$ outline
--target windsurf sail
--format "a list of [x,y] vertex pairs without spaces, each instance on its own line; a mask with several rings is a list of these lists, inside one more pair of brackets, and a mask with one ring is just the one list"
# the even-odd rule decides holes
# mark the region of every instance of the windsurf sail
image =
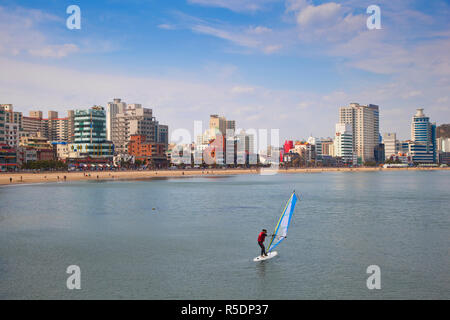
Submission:
[[270,252],[282,242],[286,238],[291,219],[294,211],[297,200],[297,196],[294,191],[291,196],[287,203],[283,212],[279,219],[272,237],[269,247],[268,252]]

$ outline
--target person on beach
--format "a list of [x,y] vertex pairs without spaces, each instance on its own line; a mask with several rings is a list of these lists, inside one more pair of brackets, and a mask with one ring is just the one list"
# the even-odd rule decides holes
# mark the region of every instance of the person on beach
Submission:
[[264,242],[267,235],[267,231],[268,230],[264,229],[260,233],[258,237],[258,245],[260,246],[261,250],[261,257],[263,257],[267,256],[267,254],[265,250]]

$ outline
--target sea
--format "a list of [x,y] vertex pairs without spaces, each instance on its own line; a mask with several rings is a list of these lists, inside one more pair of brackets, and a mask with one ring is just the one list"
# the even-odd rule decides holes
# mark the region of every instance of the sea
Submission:
[[[381,171],[364,172],[282,173],[270,176],[246,175],[167,178],[125,181],[88,181],[6,186],[0,188],[0,299],[184,299],[201,300],[268,299],[272,300],[329,299],[450,299],[450,171]],[[252,261],[260,252],[257,242],[258,233],[264,228],[272,232],[293,190],[299,197],[286,239],[276,248],[279,256],[263,262]]]

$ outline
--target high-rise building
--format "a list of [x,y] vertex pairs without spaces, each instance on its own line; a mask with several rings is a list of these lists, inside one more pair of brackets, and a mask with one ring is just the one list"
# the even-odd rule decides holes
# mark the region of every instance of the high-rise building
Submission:
[[38,132],[42,132],[40,133],[44,134],[44,128],[42,115],[42,111],[31,111],[30,110],[28,118],[27,116],[23,116],[22,122],[22,126],[23,130],[26,134],[27,135],[32,135],[37,133]]
[[169,130],[167,125],[162,125],[157,122],[156,129],[157,127],[157,137],[155,142],[164,144],[165,150],[167,150],[168,146],[168,144]]
[[69,154],[71,154],[78,158],[88,157],[93,158],[111,158],[114,154],[114,145],[106,140],[106,113],[103,107],[95,106],[88,110],[75,110],[74,115],[74,140],[73,144],[69,145]]
[[123,153],[127,153],[127,145],[132,135],[141,135],[146,137],[145,141],[149,143],[154,142],[163,142],[166,146],[168,142],[168,126],[160,125],[152,115],[152,109],[144,108],[139,104],[129,104],[124,112],[117,113],[113,119],[112,117],[111,138],[115,146],[116,152],[120,154]]
[[335,141],[334,139],[335,156],[342,158],[344,163],[353,163],[354,159],[353,136],[353,129],[351,124],[345,123],[337,123],[336,126]]
[[225,117],[220,116],[216,115],[211,115],[209,124],[210,134],[211,138],[215,138],[218,135],[226,136],[227,122],[227,121]]
[[450,152],[450,138],[437,138],[437,151],[440,152]]
[[44,134],[48,139],[49,141],[60,142],[70,142],[70,138],[71,134],[69,131],[69,117],[63,118],[58,118],[58,112],[54,111],[48,111],[48,119],[43,119]]
[[68,141],[66,142],[71,143],[75,140],[74,139],[75,119],[74,114],[74,110],[69,110],[67,111],[68,117]]
[[411,157],[413,162],[418,163],[437,163],[436,148],[436,123],[430,123],[430,119],[423,113],[423,109],[417,109],[417,113],[413,116],[411,126],[411,142],[409,145],[409,149]]
[[334,143],[332,138],[328,138],[324,139],[321,139],[321,142],[322,156],[329,156],[334,157],[335,155],[334,147]]
[[5,111],[5,119],[6,123],[13,123],[18,125],[20,131],[22,128],[22,112],[15,112],[13,109],[13,105],[11,104],[2,104],[0,107],[3,107]]
[[235,120],[227,120],[226,123],[226,130],[228,131],[224,133],[227,134],[231,131],[231,134],[234,136],[236,128],[236,124]]
[[19,144],[20,138],[20,129],[19,124],[15,123],[6,122],[5,125],[5,143],[9,145],[9,146],[13,148],[17,148]]
[[383,136],[383,141],[385,153],[385,159],[390,159],[391,157],[392,156],[397,154],[399,150],[397,147],[398,142],[397,141],[396,137],[396,133],[384,133]]
[[6,137],[5,132],[5,125],[6,121],[5,116],[5,111],[4,107],[0,106],[0,144],[5,144]]
[[353,143],[353,147],[359,162],[374,161],[374,149],[379,143],[379,106],[370,104],[367,106],[360,105],[357,103],[351,103],[349,106],[340,108],[340,118],[339,122],[342,124],[352,124]]
[[42,111],[30,111],[30,117],[23,117],[21,135],[25,136],[36,135],[37,132],[40,132],[42,136],[47,138],[49,141],[60,142],[72,142],[74,133],[74,112],[71,110],[68,111],[68,116],[64,118],[59,118],[57,111],[49,111],[47,119],[42,118]]
[[43,118],[43,114],[42,111],[30,111],[29,113],[29,117],[41,119]]
[[112,141],[112,132],[113,122],[117,114],[125,112],[127,107],[126,103],[121,100],[116,98],[112,102],[108,102],[107,107],[107,139],[108,141]]

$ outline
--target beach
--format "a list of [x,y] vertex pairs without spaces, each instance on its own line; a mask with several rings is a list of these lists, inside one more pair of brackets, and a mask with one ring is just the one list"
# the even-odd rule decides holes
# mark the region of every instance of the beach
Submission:
[[281,174],[302,173],[341,172],[361,172],[384,171],[419,171],[450,170],[450,168],[437,168],[433,167],[427,168],[423,167],[401,168],[359,167],[361,168],[298,168],[280,169],[276,171],[268,169],[263,170],[261,169],[212,169],[160,170],[156,171],[152,170],[140,171],[98,171],[76,172],[45,172],[33,173],[29,172],[7,173],[0,173],[0,185],[26,184],[41,183],[48,183],[74,181],[105,180],[127,180],[157,178],[163,178],[193,176],[211,176],[230,175],[253,174]]

